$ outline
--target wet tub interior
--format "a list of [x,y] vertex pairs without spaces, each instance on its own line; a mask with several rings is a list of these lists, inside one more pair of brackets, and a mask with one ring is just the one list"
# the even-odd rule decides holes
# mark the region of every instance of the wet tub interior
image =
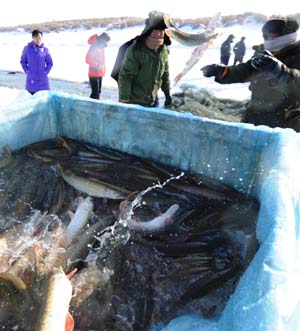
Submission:
[[148,109],[140,107],[94,101],[89,99],[56,92],[41,92],[22,103],[17,102],[4,108],[0,122],[0,145],[9,145],[11,149],[15,150],[32,143],[61,136],[93,143],[145,158],[187,171],[207,176],[259,200],[260,206],[256,229],[259,248],[221,314],[218,318],[208,319],[196,314],[184,315],[173,320],[166,326],[158,325],[152,329],[173,331],[180,330],[218,330],[222,331],[255,330],[296,330],[300,328],[299,313],[299,259],[298,255],[299,227],[299,152],[300,143],[298,134],[291,130],[273,129],[243,124],[235,124],[198,118],[188,113],[184,114],[161,109]]

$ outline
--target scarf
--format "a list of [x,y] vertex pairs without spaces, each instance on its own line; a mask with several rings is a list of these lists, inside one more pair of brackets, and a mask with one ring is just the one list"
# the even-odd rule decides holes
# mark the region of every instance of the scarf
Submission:
[[297,38],[297,32],[294,32],[292,33],[277,37],[271,40],[264,40],[264,48],[272,52],[276,52],[279,51],[290,44],[296,42]]

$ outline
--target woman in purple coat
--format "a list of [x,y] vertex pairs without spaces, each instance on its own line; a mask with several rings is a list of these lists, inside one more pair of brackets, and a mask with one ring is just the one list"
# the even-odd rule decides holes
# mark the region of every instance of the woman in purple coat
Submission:
[[26,81],[26,90],[32,94],[38,91],[43,90],[50,90],[48,75],[53,65],[52,59],[48,49],[42,42],[42,32],[38,30],[32,30],[32,41],[25,46],[22,53],[20,62],[24,71],[27,76]]

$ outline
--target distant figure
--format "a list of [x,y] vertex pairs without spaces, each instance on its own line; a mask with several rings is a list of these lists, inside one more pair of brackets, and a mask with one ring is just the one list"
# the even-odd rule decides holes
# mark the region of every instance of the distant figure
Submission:
[[234,59],[234,63],[232,64],[236,65],[239,61],[239,63],[242,63],[246,52],[245,39],[247,38],[243,37],[242,36],[241,40],[234,45],[233,50],[235,56]]
[[145,26],[142,32],[127,49],[125,57],[118,77],[119,89],[119,101],[125,103],[130,103],[150,107],[158,107],[158,90],[161,88],[165,96],[165,107],[169,107],[172,101],[170,93],[169,64],[169,50],[167,46],[171,44],[170,38],[164,33],[167,27],[164,22],[164,13],[155,11],[151,11],[145,22]]
[[86,55],[86,63],[89,65],[88,74],[91,90],[90,98],[95,99],[100,99],[101,90],[102,86],[102,79],[105,74],[105,52],[104,50],[110,40],[110,36],[105,32],[100,35],[94,34],[88,39],[88,43],[91,45]]
[[220,51],[221,51],[221,55],[220,59],[222,64],[228,65],[231,54],[231,43],[233,43],[234,35],[230,34],[226,40],[222,43]]
[[42,42],[42,38],[43,34],[40,30],[33,30],[31,34],[32,34],[32,41],[27,44],[23,49],[20,61],[22,68],[26,75],[26,90],[33,95],[36,92],[42,90],[50,90],[48,75],[53,65],[53,62],[49,51],[47,47],[46,48]]

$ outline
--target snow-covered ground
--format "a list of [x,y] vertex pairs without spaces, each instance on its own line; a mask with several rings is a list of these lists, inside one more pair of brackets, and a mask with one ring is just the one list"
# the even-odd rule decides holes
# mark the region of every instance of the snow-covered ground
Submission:
[[[220,62],[220,45],[226,39],[229,34],[234,34],[235,38],[233,45],[244,35],[247,49],[245,60],[249,59],[253,53],[252,46],[262,42],[261,25],[253,22],[249,21],[242,25],[236,25],[218,29],[219,35],[200,60],[182,79],[172,90],[172,94],[180,88],[181,84],[189,84],[208,89],[218,97],[242,100],[249,98],[250,94],[248,88],[248,84],[238,84],[222,85],[215,83],[213,78],[204,78],[200,69],[203,65]],[[101,33],[105,29],[98,29],[84,30],[44,33],[43,41],[50,51],[54,62],[54,65],[48,77],[53,78],[82,83],[88,81],[87,72],[87,65],[85,62],[85,55],[89,47],[87,40],[89,36],[95,33]],[[21,71],[20,58],[23,47],[31,40],[31,34],[23,31],[13,31],[15,32],[0,33],[0,70],[17,71]],[[107,31],[111,37],[111,41],[106,49],[106,67],[107,72],[103,82],[103,89],[107,88],[110,91],[115,91],[107,98],[116,101],[117,95],[115,92],[117,85],[110,75],[116,56],[119,46],[126,41],[142,32],[143,25],[140,26],[134,27],[121,30],[117,29]],[[171,81],[184,67],[186,62],[189,58],[194,47],[186,47],[173,40],[170,49],[170,71]],[[24,92],[20,93],[17,83],[15,89],[0,88],[0,104],[7,104],[18,95],[24,96]],[[190,33],[196,33],[200,31],[191,30],[188,26],[181,28]],[[86,88],[86,95],[89,95],[90,90]],[[230,60],[231,65],[233,62],[233,54]]]

